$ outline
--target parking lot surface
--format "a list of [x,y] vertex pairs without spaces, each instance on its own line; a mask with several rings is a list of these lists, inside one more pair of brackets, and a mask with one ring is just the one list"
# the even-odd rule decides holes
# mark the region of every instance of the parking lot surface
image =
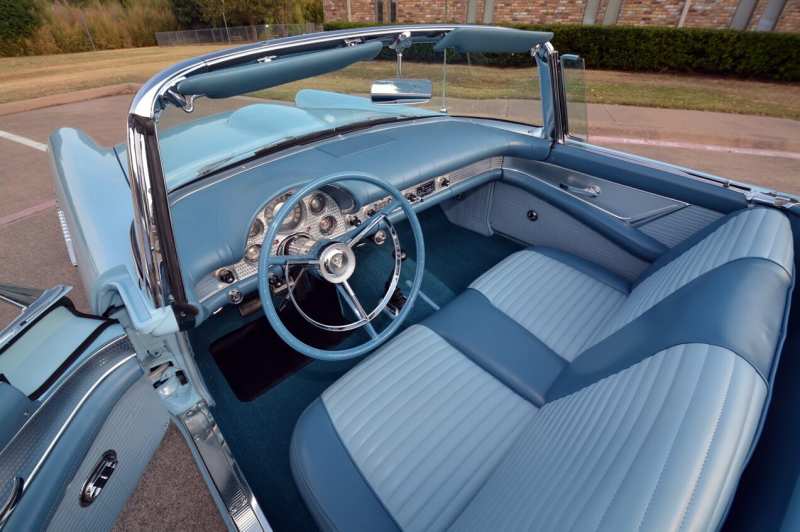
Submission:
[[[80,310],[89,310],[76,269],[70,264],[55,211],[55,197],[46,146],[49,133],[60,127],[81,128],[99,144],[109,146],[125,139],[126,118],[131,96],[126,94],[55,106],[0,116],[0,232],[0,282],[42,288],[65,282],[75,287],[71,297]],[[690,111],[681,111],[592,104],[589,109],[590,141],[614,148],[793,193],[800,193],[800,122],[782,119]],[[16,309],[7,305],[0,305],[0,328],[16,316]]]

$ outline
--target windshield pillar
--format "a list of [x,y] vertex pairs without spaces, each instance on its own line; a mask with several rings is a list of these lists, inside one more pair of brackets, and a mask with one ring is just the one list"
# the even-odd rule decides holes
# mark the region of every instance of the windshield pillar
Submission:
[[539,73],[542,107],[544,136],[554,142],[564,143],[565,129],[565,105],[561,80],[560,64],[557,52],[549,42],[535,47],[532,53],[536,61]]
[[128,120],[128,153],[131,191],[134,209],[133,230],[133,253],[143,289],[150,295],[153,305],[157,308],[171,305],[175,311],[175,317],[181,329],[194,318],[188,305],[175,242],[165,182],[159,153],[155,122],[152,118],[145,118],[132,113]]

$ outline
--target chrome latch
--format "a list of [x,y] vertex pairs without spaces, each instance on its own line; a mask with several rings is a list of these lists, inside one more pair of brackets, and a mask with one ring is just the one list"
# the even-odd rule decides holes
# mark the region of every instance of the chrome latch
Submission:
[[84,507],[88,506],[96,500],[104,488],[111,476],[117,468],[118,462],[117,455],[114,450],[108,450],[102,456],[100,460],[83,486],[80,495],[80,505]]

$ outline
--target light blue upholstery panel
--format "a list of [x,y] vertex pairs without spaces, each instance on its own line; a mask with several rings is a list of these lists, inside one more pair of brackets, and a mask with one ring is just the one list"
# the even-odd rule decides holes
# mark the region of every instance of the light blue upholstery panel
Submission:
[[688,238],[700,230],[722,217],[720,213],[694,205],[690,205],[673,213],[662,216],[638,227],[639,230],[671,248]]
[[709,235],[648,277],[636,286],[624,304],[598,335],[596,341],[604,338],[626,325],[668,296],[698,277],[726,263],[743,258],[761,258],[775,262],[792,275],[794,257],[792,234],[788,220],[785,215],[774,209],[756,208],[733,216]]
[[612,286],[544,254],[529,249],[520,251],[510,256],[472,283],[470,287],[483,293],[493,305],[523,326],[564,359],[571,361],[582,351],[623,303],[627,294]]
[[[107,419],[91,444],[75,474],[66,486],[62,499],[48,525],[47,531],[55,532],[69,530],[98,531],[112,529],[117,517],[134,491],[140,479],[169,426],[169,415],[149,379],[142,376],[119,400],[109,414]],[[84,507],[80,505],[81,490],[105,451],[115,449],[119,462],[117,468],[98,499],[90,506]]]
[[323,401],[335,428],[356,465],[378,497],[403,530],[441,530],[453,521],[484,482],[524,426],[535,414],[536,408],[515,394],[429,329],[417,325],[411,327],[332,385],[323,395]]
[[765,401],[766,385],[747,363],[726,349],[700,344],[675,346],[576,393],[545,405],[532,419],[489,479],[451,528],[455,530],[714,530],[719,524],[742,471]]

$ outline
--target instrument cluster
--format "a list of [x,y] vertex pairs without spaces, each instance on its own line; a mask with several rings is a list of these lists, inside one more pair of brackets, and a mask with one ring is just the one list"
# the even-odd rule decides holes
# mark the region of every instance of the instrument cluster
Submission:
[[[289,237],[299,234],[313,240],[333,237],[345,231],[345,219],[337,202],[329,195],[319,190],[303,198],[282,222],[276,238],[272,244],[274,253],[278,253],[279,249]],[[248,237],[242,261],[232,266],[237,278],[241,279],[256,273],[264,236],[280,210],[295,190],[290,190],[271,199],[257,214],[248,231]]]

